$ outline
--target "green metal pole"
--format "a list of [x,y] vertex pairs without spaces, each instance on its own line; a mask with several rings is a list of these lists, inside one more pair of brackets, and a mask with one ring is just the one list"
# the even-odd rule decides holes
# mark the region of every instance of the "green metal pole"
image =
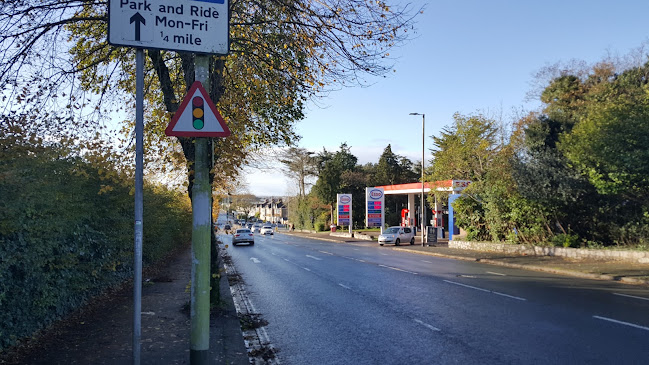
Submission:
[[[208,153],[208,138],[195,138],[195,151],[194,182],[192,192],[193,227],[192,238],[192,256],[191,319],[190,364],[195,365],[205,365],[209,363],[209,333],[210,311],[210,228],[210,202],[211,188],[209,180]],[[204,87],[209,90],[209,80],[208,76],[209,62],[209,57],[196,55],[195,60],[195,76],[197,81],[201,81]]]

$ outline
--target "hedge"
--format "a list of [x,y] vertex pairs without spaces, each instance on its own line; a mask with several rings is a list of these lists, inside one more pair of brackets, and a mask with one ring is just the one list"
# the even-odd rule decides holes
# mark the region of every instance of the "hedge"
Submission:
[[[36,153],[3,145],[0,156],[0,309],[0,351],[16,343],[19,339],[30,336],[83,304],[91,297],[133,276],[134,200],[132,193],[132,180],[118,169],[109,165],[97,165],[53,148],[42,149]],[[143,258],[145,265],[154,262],[170,250],[189,241],[191,232],[191,214],[190,205],[185,195],[161,187],[146,185],[144,192],[144,223]]]

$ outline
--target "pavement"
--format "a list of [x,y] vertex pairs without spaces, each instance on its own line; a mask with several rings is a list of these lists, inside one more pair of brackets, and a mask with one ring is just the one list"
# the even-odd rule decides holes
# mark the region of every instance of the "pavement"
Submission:
[[[488,264],[535,271],[549,272],[561,275],[600,280],[607,280],[630,284],[649,286],[649,264],[632,263],[621,261],[606,261],[594,259],[582,259],[576,260],[558,256],[519,255],[504,253],[448,248],[448,240],[441,240],[433,246],[422,246],[420,237],[416,237],[415,245],[387,246],[381,248],[405,251],[413,253],[469,261],[476,261]],[[366,246],[377,246],[377,242],[346,237],[332,236],[325,232],[316,232],[280,231],[280,233],[306,237],[333,242]]]
[[[87,365],[107,364],[112,365],[133,364],[132,350],[133,322],[133,294],[132,285],[125,285],[93,300],[79,312],[73,313],[17,348],[0,353],[0,364]],[[188,245],[183,250],[173,253],[160,269],[143,274],[141,332],[141,365],[174,364],[189,364],[191,324],[188,307],[190,299],[191,251]],[[241,329],[240,319],[235,307],[226,275],[222,273],[220,283],[221,303],[213,309],[210,318],[210,337],[209,364],[223,364],[242,365],[251,363]]]

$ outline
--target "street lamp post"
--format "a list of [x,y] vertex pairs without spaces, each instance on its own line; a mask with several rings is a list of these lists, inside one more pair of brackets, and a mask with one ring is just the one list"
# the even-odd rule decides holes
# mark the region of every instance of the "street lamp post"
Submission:
[[424,202],[424,170],[425,148],[425,114],[421,113],[410,113],[409,115],[422,115],[422,150],[421,173],[421,182],[422,186],[421,191],[421,203],[420,201],[421,209],[421,238],[422,246],[426,246],[425,236],[426,214]]

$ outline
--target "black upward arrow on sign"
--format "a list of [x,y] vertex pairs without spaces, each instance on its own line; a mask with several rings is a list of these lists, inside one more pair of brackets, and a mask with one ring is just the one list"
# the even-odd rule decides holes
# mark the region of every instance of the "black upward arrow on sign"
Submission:
[[134,23],[135,21],[135,39],[136,41],[140,41],[140,25],[142,24],[146,25],[145,17],[144,19],[139,12],[136,12],[130,19],[130,23]]

